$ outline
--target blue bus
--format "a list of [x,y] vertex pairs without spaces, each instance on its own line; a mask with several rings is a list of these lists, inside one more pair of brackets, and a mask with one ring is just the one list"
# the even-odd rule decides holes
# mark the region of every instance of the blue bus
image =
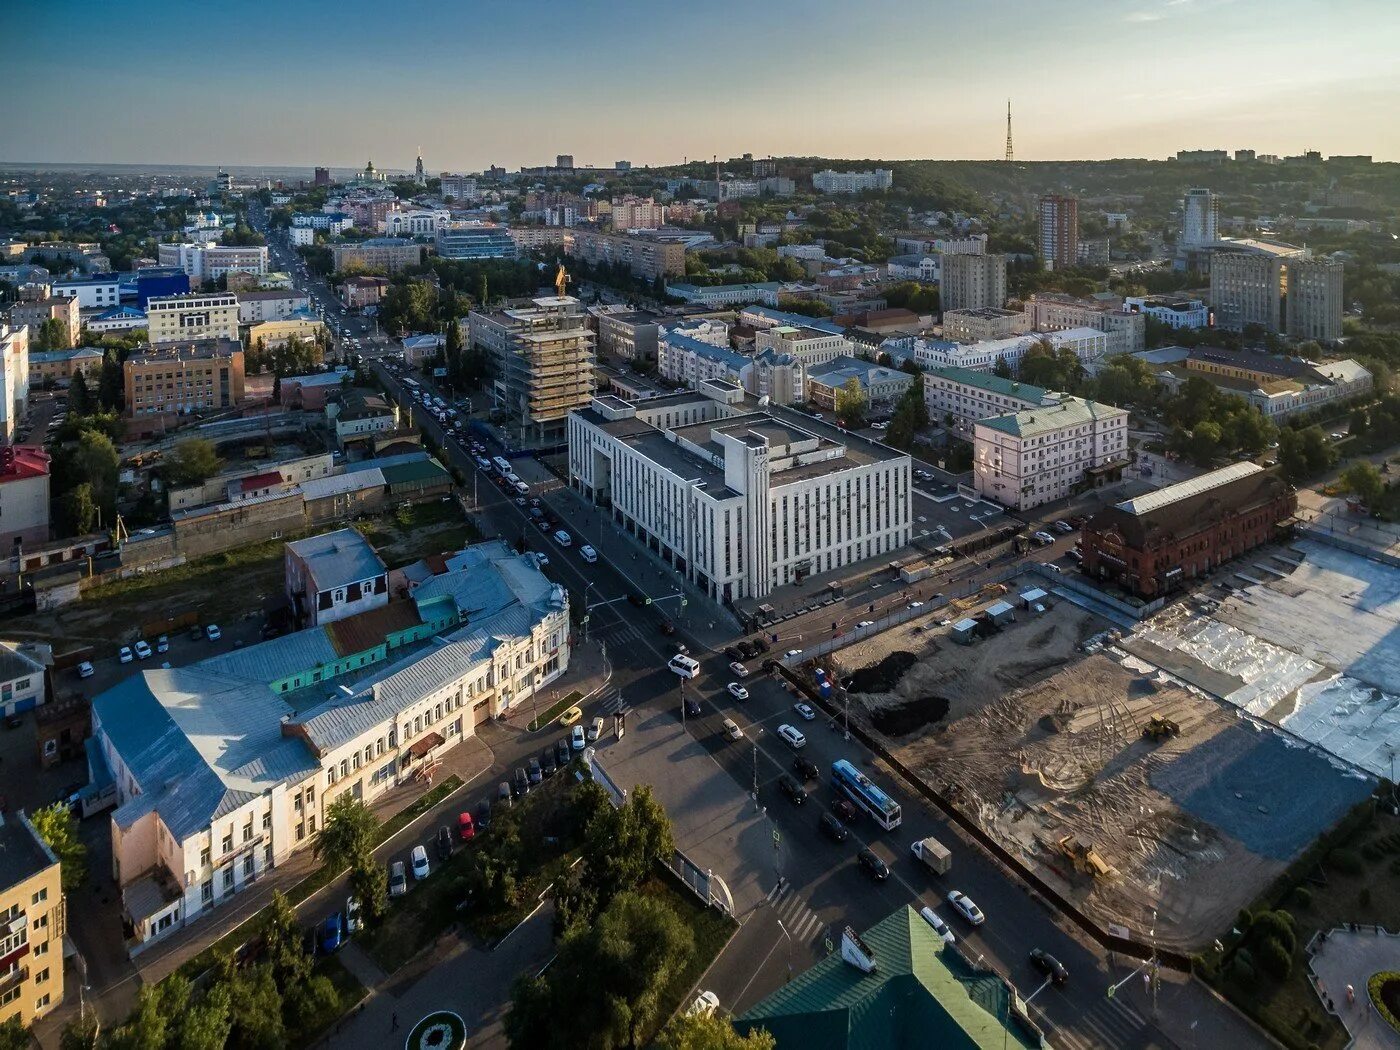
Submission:
[[901,807],[850,762],[844,759],[837,759],[832,766],[832,785],[886,830],[891,830],[898,827],[902,821]]

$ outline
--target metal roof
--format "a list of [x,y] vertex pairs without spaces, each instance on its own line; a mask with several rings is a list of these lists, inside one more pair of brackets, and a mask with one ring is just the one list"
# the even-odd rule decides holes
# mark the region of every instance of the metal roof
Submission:
[[286,548],[303,561],[313,591],[319,592],[370,579],[385,573],[385,566],[367,539],[354,528],[346,528],[288,543]]
[[382,488],[386,483],[383,471],[377,467],[324,478],[309,479],[298,484],[305,500],[320,499],[370,489]]
[[1116,508],[1131,514],[1140,515],[1225,485],[1264,470],[1257,463],[1247,461],[1234,464],[1117,504]]
[[1049,392],[1041,387],[1004,378],[989,372],[982,372],[959,366],[944,366],[931,369],[924,375],[945,379],[951,382],[971,386],[1008,397],[1020,399],[1033,403],[1043,402]]
[[1022,438],[1041,435],[1072,426],[1087,424],[1097,419],[1119,415],[1126,417],[1126,411],[1117,407],[1067,395],[1055,404],[1039,406],[978,421],[976,426],[983,426]]

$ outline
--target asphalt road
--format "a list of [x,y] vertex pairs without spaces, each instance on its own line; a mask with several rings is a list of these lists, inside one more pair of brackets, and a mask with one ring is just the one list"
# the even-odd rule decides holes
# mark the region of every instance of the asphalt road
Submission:
[[[726,693],[728,659],[685,637],[684,625],[680,634],[703,664],[701,675],[686,687],[702,701],[702,715],[688,720],[688,729],[746,792],[757,780],[758,798],[780,835],[774,858],[772,903],[748,917],[733,949],[725,953],[706,981],[728,1008],[739,1012],[782,984],[790,967],[799,972],[825,954],[825,939],[837,940],[844,925],[865,929],[902,904],[935,905],[971,954],[1010,977],[1040,1019],[1049,1023],[1058,1046],[1158,1047],[1175,1045],[1151,1021],[1151,1004],[1135,979],[1109,1000],[1106,987],[1130,974],[1136,963],[1111,961],[1067,930],[1047,906],[1038,902],[975,847],[962,841],[937,813],[884,782],[904,808],[903,826],[885,833],[868,820],[857,821],[847,842],[836,844],[818,834],[816,818],[829,801],[829,787],[813,781],[808,802],[796,806],[776,789],[778,778],[790,767],[794,753],[775,733],[783,721],[797,725],[807,736],[805,754],[825,770],[836,757],[846,757],[874,774],[873,756],[822,721],[802,722],[791,710],[792,698],[775,683],[755,675],[746,680],[752,696],[742,703]],[[474,485],[486,531],[512,539],[523,535],[526,546],[549,555],[549,574],[591,605],[590,632],[626,641],[613,647],[614,684],[632,706],[679,708],[676,678],[663,667],[674,644],[659,633],[656,611],[632,607],[624,598],[638,586],[605,559],[591,565],[526,523],[525,513],[482,472]],[[1190,984],[1175,989],[1185,1006],[1235,1042],[1254,1046],[1259,1037],[1200,988]],[[910,843],[932,833],[954,852],[953,869],[945,878],[934,877],[908,856]],[[1047,948],[1071,970],[1069,985],[1037,992],[1042,982],[1026,961],[1030,948]],[[974,930],[940,901],[951,888],[970,894],[988,915],[986,925]],[[595,524],[571,520],[573,503],[555,484],[531,488],[577,536]],[[855,866],[855,853],[869,844],[893,869],[887,882],[875,883]],[[470,477],[478,469],[457,439],[445,440],[446,455]],[[731,744],[720,734],[720,719],[732,716],[745,730],[746,740]],[[1062,555],[1073,538],[1058,536],[1055,546],[1035,551],[1045,561]],[[407,403],[397,379],[380,366],[389,393]],[[519,764],[507,749],[496,754],[498,765]],[[431,437],[444,441],[442,427],[424,418]],[[811,616],[826,620],[833,618],[829,608]],[[980,567],[971,566],[971,586]]]

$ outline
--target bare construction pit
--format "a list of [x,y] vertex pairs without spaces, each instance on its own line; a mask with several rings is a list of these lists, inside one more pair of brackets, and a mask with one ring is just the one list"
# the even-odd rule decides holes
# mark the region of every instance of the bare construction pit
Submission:
[[[900,758],[1097,921],[1146,932],[1156,916],[1156,935],[1162,944],[1189,950],[1210,943],[1289,861],[1369,790],[1369,784],[1340,774],[1324,759],[1113,647],[1086,657],[1079,645],[1102,636],[1107,624],[1064,602],[1037,619],[1012,624],[994,636],[965,647],[938,633],[894,631],[837,653],[834,665],[857,684],[881,686],[872,692],[851,691],[851,710]],[[1156,741],[1144,736],[1154,715],[1176,726]]]

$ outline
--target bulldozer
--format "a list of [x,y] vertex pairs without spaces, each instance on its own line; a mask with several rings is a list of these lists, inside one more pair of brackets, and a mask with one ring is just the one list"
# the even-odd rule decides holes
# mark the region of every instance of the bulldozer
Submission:
[[1149,720],[1142,733],[1144,739],[1159,742],[1180,734],[1180,727],[1175,721],[1163,716],[1154,715]]
[[1084,844],[1070,834],[1058,839],[1055,845],[1059,852],[1069,860],[1077,872],[1096,878],[1105,878],[1115,874],[1115,870],[1097,851],[1092,844]]

